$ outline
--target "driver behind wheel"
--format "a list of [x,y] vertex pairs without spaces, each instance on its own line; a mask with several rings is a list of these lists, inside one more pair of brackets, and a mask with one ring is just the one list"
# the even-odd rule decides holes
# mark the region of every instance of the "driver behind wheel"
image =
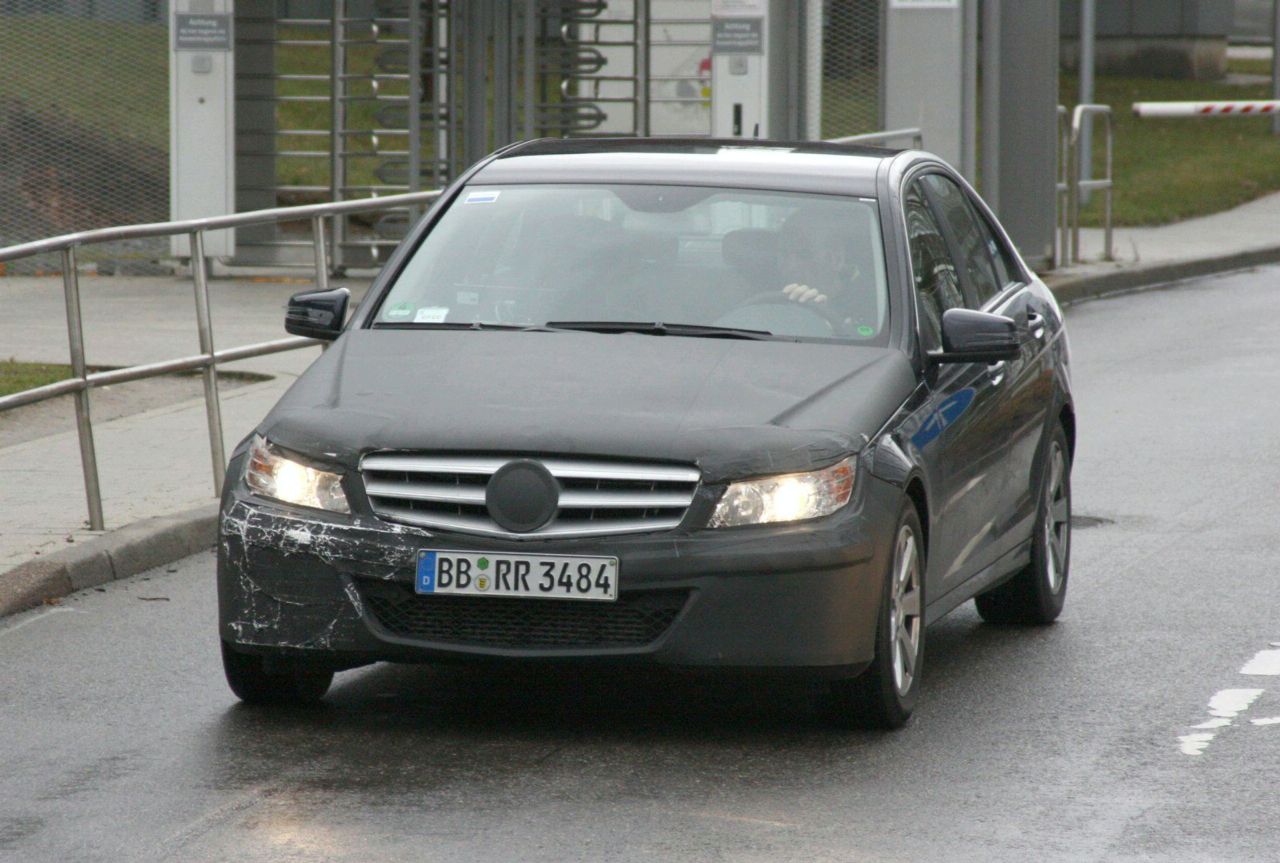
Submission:
[[870,259],[868,214],[829,209],[819,205],[810,205],[791,213],[779,230],[779,270],[785,283],[781,290],[788,300],[821,308],[831,321],[847,330],[876,325],[875,287],[859,265]]

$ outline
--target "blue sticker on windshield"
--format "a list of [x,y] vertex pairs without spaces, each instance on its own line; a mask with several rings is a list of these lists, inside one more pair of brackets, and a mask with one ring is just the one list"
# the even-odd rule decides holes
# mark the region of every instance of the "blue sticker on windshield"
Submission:
[[487,204],[497,202],[501,191],[495,190],[489,191],[471,191],[463,202],[467,204]]

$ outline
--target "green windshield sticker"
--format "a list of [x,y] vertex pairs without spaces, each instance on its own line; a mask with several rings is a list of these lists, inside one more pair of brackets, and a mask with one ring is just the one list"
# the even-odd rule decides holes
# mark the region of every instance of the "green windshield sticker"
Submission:
[[857,327],[857,335],[864,337],[870,337],[875,334],[875,330],[873,327],[866,325],[861,325]]
[[406,302],[401,302],[389,308],[385,317],[394,318],[409,317],[414,311],[414,307],[412,303]]

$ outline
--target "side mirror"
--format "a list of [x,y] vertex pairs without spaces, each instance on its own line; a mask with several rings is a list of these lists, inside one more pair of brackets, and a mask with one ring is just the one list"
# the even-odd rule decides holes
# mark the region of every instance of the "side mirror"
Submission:
[[285,320],[285,330],[291,334],[325,340],[334,340],[341,334],[351,293],[345,287],[333,290],[301,293],[291,297],[288,303]]
[[944,312],[942,320],[942,333],[943,351],[930,353],[930,361],[937,363],[961,363],[980,362],[993,363],[1017,357],[1020,351],[1020,337],[1016,323],[1008,317],[966,309],[950,309]]

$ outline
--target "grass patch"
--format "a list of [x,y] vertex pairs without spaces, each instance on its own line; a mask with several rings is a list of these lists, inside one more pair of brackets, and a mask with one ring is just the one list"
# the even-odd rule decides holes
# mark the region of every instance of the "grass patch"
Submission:
[[167,25],[115,22],[55,16],[0,16],[0,97],[20,100],[32,109],[57,113],[104,134],[128,139],[166,152],[168,148],[168,36]]
[[[1188,101],[1268,98],[1268,87],[1179,80],[1104,76],[1096,80],[1095,101],[1112,106],[1115,123],[1114,176],[1114,222],[1119,226],[1159,225],[1226,210],[1280,189],[1280,138],[1271,134],[1271,118],[1175,119],[1138,119],[1130,109],[1135,101]],[[1102,196],[1096,194],[1081,215],[1084,225],[1101,226]],[[1078,89],[1074,76],[1061,76],[1061,103],[1072,107]],[[1095,173],[1100,174],[1104,163],[1103,135],[1094,138]]]
[[73,376],[69,365],[19,362],[12,358],[6,361],[0,361],[0,396],[4,396],[67,379]]
[[1228,58],[1227,65],[1229,74],[1245,74],[1270,76],[1272,69],[1271,61],[1266,59],[1234,58]]

